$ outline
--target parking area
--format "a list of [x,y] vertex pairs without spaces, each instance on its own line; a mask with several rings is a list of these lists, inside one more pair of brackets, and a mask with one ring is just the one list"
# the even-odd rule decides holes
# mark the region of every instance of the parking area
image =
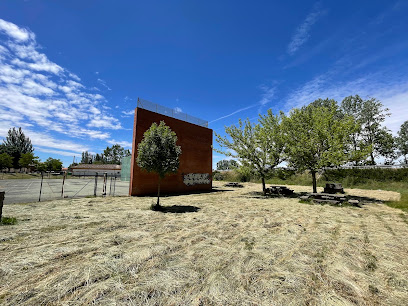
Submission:
[[[40,188],[41,190],[41,201],[63,198],[74,198],[94,195],[95,187],[95,177],[84,177],[86,178],[74,179],[69,179],[65,180],[63,188],[63,179],[44,179],[41,187],[41,179],[22,179],[0,180],[0,191],[5,191],[5,195],[4,204],[38,202],[40,195]],[[129,192],[129,181],[120,181],[120,179],[108,178],[106,182],[106,195],[115,196],[127,196]],[[99,177],[96,186],[96,196],[102,196],[104,183],[103,177]],[[64,187],[64,192],[62,196],[62,190]]]

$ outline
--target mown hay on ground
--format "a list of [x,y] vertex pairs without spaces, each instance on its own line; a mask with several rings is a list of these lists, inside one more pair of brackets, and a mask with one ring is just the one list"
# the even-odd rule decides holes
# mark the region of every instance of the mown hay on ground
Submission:
[[6,205],[4,214],[18,217],[18,225],[0,227],[0,303],[5,305],[68,304],[96,303],[101,304],[154,305],[208,305],[215,304],[294,305],[302,304],[343,305],[404,304],[408,299],[408,228],[406,214],[381,204],[367,204],[362,208],[325,206],[302,204],[296,198],[266,197],[259,196],[260,185],[246,183],[242,189],[223,188],[221,183],[215,182],[217,192],[166,197],[162,199],[162,204],[171,208],[168,213],[154,212],[147,209],[156,199],[147,197],[89,198],[28,204]]

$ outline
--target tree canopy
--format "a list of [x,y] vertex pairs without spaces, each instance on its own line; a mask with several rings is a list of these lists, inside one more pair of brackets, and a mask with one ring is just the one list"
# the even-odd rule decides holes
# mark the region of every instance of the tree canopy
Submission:
[[13,157],[13,168],[19,168],[19,162],[21,155],[27,153],[31,153],[34,151],[33,147],[29,138],[25,136],[20,126],[17,130],[14,126],[11,130],[10,128],[6,137],[3,141],[2,147],[2,151],[3,151]]
[[351,116],[339,116],[339,110],[336,102],[333,100],[326,99],[324,104],[319,103],[311,104],[300,109],[295,108],[291,110],[289,116],[283,119],[282,128],[285,134],[285,151],[289,165],[301,171],[308,170],[311,172],[313,180],[313,192],[317,192],[316,181],[316,172],[324,167],[335,166],[343,164],[349,160],[350,156],[347,149],[350,142],[350,136],[355,129],[355,122]]
[[366,163],[376,165],[375,158],[383,156],[389,164],[396,157],[393,153],[395,146],[394,140],[389,130],[382,126],[383,122],[385,121],[386,117],[390,116],[389,109],[384,107],[380,101],[374,98],[363,100],[359,95],[346,97],[341,104],[341,108],[344,114],[352,116],[358,124],[358,129],[352,133],[352,145],[354,148],[354,152],[358,154],[354,158],[356,165],[360,156],[357,152],[369,152],[369,159]]
[[19,161],[19,165],[24,168],[28,168],[30,165],[37,164],[38,162],[38,157],[34,156],[34,153],[30,152],[26,153],[23,153]]
[[129,156],[131,155],[130,150],[126,149],[125,149],[118,144],[116,144],[111,147],[108,146],[101,154],[98,153],[94,155],[90,153],[87,151],[82,152],[82,156],[81,161],[82,164],[90,164],[94,163],[99,164],[121,164],[121,161],[123,157]]
[[62,164],[63,164],[61,160],[57,159],[56,159],[49,157],[44,163],[45,167],[47,171],[61,171],[62,169]]
[[177,140],[177,135],[166,125],[164,121],[161,121],[159,125],[153,123],[149,129],[145,132],[142,140],[138,145],[137,157],[136,161],[138,166],[148,172],[152,172],[158,174],[158,192],[157,203],[154,207],[154,209],[160,209],[160,184],[162,179],[168,174],[177,172],[179,167],[179,157],[181,154],[181,147],[176,144]]
[[408,164],[408,120],[401,125],[399,132],[398,130],[398,137],[396,141],[399,152],[399,154],[403,157],[405,165],[406,164]]
[[0,156],[0,170],[2,170],[6,168],[10,168],[13,167],[13,157],[6,153],[1,153]]
[[218,162],[217,163],[217,170],[230,170],[235,169],[239,167],[239,164],[234,160],[222,160]]
[[215,150],[222,154],[236,158],[240,161],[242,165],[254,170],[261,178],[263,191],[265,194],[265,179],[268,173],[275,167],[283,161],[283,151],[284,145],[280,125],[284,114],[277,115],[273,115],[272,111],[268,109],[268,113],[264,116],[260,115],[259,123],[254,125],[248,119],[243,123],[240,119],[238,127],[233,125],[224,129],[229,138],[220,135],[215,132],[216,140],[219,144],[222,150]]

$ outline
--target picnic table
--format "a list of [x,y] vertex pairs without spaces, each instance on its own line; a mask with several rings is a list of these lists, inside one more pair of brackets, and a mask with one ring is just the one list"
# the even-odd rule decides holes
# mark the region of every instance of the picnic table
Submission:
[[326,183],[326,186],[324,188],[324,193],[334,194],[337,193],[345,193],[341,183]]
[[294,190],[287,188],[289,187],[283,186],[270,186],[270,188],[266,188],[266,193],[272,194],[285,195],[290,195],[294,193]]

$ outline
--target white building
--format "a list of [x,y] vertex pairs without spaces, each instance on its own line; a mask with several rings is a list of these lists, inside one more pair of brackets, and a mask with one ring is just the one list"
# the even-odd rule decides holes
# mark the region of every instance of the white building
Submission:
[[108,174],[108,176],[113,176],[120,177],[121,175],[121,167],[120,165],[108,164],[80,164],[72,167],[72,175],[75,176],[95,176],[97,172],[98,176],[103,176],[104,172]]

